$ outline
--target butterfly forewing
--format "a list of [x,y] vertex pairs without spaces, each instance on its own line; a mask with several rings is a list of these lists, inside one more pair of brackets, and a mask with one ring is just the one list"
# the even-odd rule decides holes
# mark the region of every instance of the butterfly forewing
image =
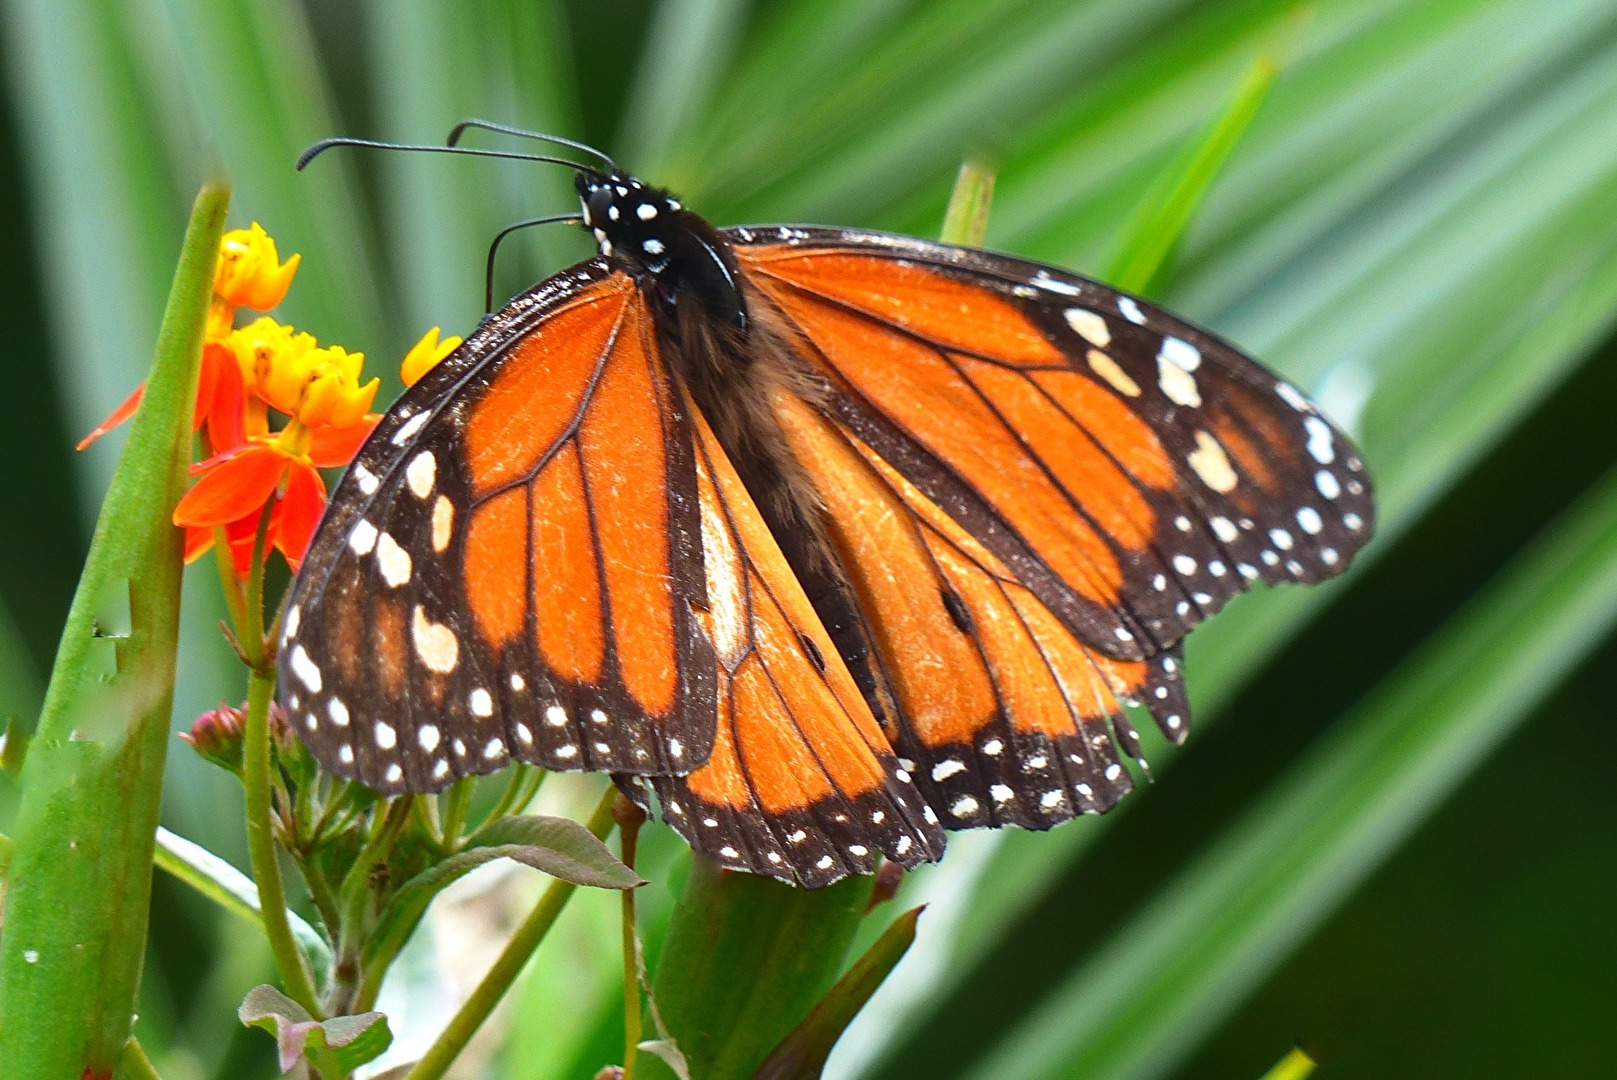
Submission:
[[479,331],[390,410],[347,473],[288,604],[282,643],[282,698],[295,726],[324,766],[386,792],[437,790],[463,775],[491,771],[515,758],[557,769],[591,768],[641,774],[684,772],[707,757],[713,736],[712,655],[691,611],[706,602],[689,423],[656,350],[644,307],[628,278],[590,264],[537,288]]
[[846,230],[740,230],[733,230],[742,264],[765,302],[828,378],[827,411],[990,550],[1089,646],[1121,658],[1143,658],[1163,652],[1252,581],[1314,581],[1339,573],[1369,536],[1373,522],[1369,482],[1352,443],[1295,390],[1226,344],[1150,305],[1093,282],[1021,260],[903,238]]

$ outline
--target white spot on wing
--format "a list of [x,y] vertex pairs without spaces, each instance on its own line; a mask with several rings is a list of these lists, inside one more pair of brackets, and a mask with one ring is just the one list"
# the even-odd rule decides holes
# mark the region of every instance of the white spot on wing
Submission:
[[1137,325],[1144,325],[1146,321],[1145,317],[1135,300],[1127,296],[1118,296],[1117,306],[1121,314],[1131,322]]
[[1158,358],[1167,360],[1187,372],[1194,372],[1201,364],[1201,353],[1196,347],[1178,337],[1168,336],[1163,339]]
[[1304,419],[1304,425],[1308,434],[1307,449],[1311,456],[1321,464],[1329,464],[1335,459],[1334,436],[1328,424],[1317,416],[1309,416]]
[[293,651],[290,658],[292,671],[311,693],[318,693],[322,687],[321,672],[302,645],[298,645]]
[[390,441],[394,446],[402,446],[415,436],[427,422],[431,413],[423,412],[417,414],[409,419],[395,432]]
[[362,557],[369,554],[374,548],[377,541],[378,532],[374,525],[362,519],[355,525],[350,534],[349,541],[349,546],[356,555]]
[[931,778],[935,781],[942,781],[949,777],[965,771],[965,766],[959,759],[945,759],[934,766]]

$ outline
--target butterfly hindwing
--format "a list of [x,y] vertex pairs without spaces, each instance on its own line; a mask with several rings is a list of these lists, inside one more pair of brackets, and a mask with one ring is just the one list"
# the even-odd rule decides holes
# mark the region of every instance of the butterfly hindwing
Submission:
[[978,540],[1092,648],[1131,660],[1160,654],[1252,581],[1314,581],[1339,573],[1369,536],[1373,522],[1369,482],[1351,442],[1291,387],[1219,340],[1145,303],[1085,279],[1008,257],[850,229],[732,230],[739,259],[764,302],[828,381],[826,410]]
[[540,286],[489,322],[399,401],[373,433],[339,486],[310,556],[290,595],[281,648],[283,701],[300,733],[324,766],[385,792],[437,790],[463,775],[493,771],[513,758],[558,769],[601,769],[640,774],[685,771],[706,758],[713,738],[712,655],[691,610],[705,601],[689,420],[674,394],[637,292],[627,277],[587,265]]
[[713,750],[705,765],[689,775],[653,778],[665,820],[697,847],[726,865],[816,887],[852,873],[869,873],[883,854],[907,866],[942,855],[943,837],[936,817],[898,761],[854,681],[717,439],[697,412],[697,457],[708,601],[699,621],[713,644],[717,674],[718,724]]

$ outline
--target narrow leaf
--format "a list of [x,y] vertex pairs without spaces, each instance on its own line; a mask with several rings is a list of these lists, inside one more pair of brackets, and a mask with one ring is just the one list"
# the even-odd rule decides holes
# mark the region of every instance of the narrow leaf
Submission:
[[636,888],[645,883],[582,824],[571,819],[536,815],[519,815],[499,819],[482,828],[470,838],[467,854],[484,847],[510,848],[520,853],[507,855],[562,880],[595,888],[614,889]]
[[983,165],[968,159],[960,167],[946,212],[940,239],[947,243],[969,246],[980,246],[985,238],[989,211],[994,189],[994,174]]
[[472,835],[466,848],[411,877],[387,902],[366,945],[367,960],[394,955],[415,927],[434,897],[446,887],[477,867],[501,858],[509,858],[572,884],[604,889],[632,889],[646,884],[583,825],[570,819],[530,815],[500,818]]
[[1315,1071],[1316,1063],[1300,1049],[1294,1048],[1264,1076],[1263,1080],[1306,1080]]
[[[257,889],[252,880],[231,864],[199,845],[160,826],[156,838],[155,865],[261,930],[263,926]],[[316,980],[323,980],[330,971],[332,960],[329,945],[316,929],[290,909],[287,916],[298,944],[308,958]]]
[[1431,812],[1617,624],[1617,475],[1614,470],[1535,546],[1352,714],[1273,790],[1016,1027],[1004,1033],[970,1077],[1067,1077],[1108,1080],[1161,1075],[1243,1001],[1256,985],[1428,816]]
[[791,1034],[778,1045],[755,1074],[753,1080],[818,1080],[838,1039],[908,950],[915,938],[917,920],[925,907],[917,907],[899,916],[861,958],[849,970]]
[[0,949],[0,1055],[9,1074],[35,1076],[111,1075],[127,1042],[145,946],[153,850],[172,702],[179,615],[182,536],[169,519],[184,488],[203,332],[229,194],[221,188],[204,188],[193,207],[144,398],[105,500],[62,639],[36,735],[26,761]]
[[392,1036],[385,1016],[378,1011],[334,1017],[317,1023],[302,1006],[267,983],[250,990],[237,1011],[243,1025],[262,1028],[277,1038],[279,1066],[283,1074],[291,1072],[305,1055],[315,1056],[321,1050],[333,1050],[336,1063],[345,1074],[379,1056],[391,1044]]
[[[857,876],[822,889],[804,890],[764,877],[725,871],[710,859],[697,858],[672,916],[654,979],[655,996],[662,1018],[690,1064],[691,1075],[706,1080],[746,1080],[834,984],[866,906],[873,879]],[[648,1079],[671,1075],[661,1062],[646,1059],[637,1073]]]
[[1237,93],[1200,142],[1176,168],[1170,171],[1140,205],[1122,230],[1116,251],[1102,276],[1122,290],[1146,292],[1184,232],[1201,201],[1254,118],[1273,84],[1277,68],[1267,56],[1254,61]]

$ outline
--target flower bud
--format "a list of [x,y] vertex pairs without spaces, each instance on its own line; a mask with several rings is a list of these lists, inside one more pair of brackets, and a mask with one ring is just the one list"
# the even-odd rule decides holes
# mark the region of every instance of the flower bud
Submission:
[[228,231],[222,239],[214,286],[214,294],[227,304],[248,307],[262,311],[275,307],[284,298],[300,261],[300,255],[294,254],[284,263],[280,262],[274,241],[255,221],[248,229]]
[[194,750],[208,760],[240,776],[243,760],[243,736],[245,717],[242,711],[222,703],[217,709],[201,714],[187,733],[181,733],[179,737],[191,745]]
[[423,376],[459,346],[463,339],[453,335],[439,340],[440,328],[434,326],[409,350],[401,365],[400,374],[405,386],[412,386]]

